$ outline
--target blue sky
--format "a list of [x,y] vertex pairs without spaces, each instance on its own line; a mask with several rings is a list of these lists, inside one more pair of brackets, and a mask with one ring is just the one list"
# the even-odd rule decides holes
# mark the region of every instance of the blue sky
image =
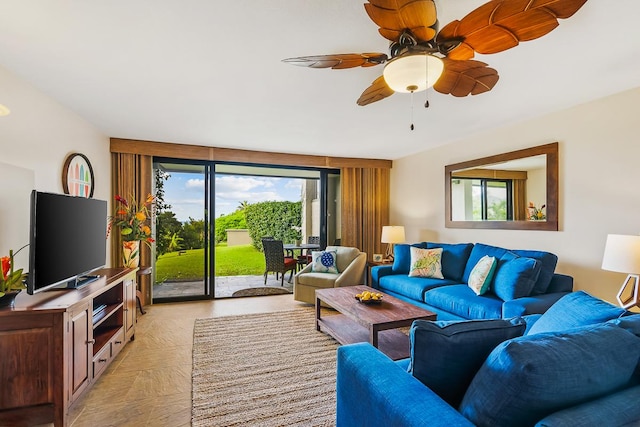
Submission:
[[[215,210],[215,217],[234,212],[241,202],[245,200],[251,203],[266,201],[300,201],[302,179],[218,174],[215,180],[216,199]],[[204,178],[203,174],[171,172],[171,176],[165,183],[165,202],[172,206],[171,211],[175,213],[179,221],[187,221],[189,217],[202,220],[204,207]]]

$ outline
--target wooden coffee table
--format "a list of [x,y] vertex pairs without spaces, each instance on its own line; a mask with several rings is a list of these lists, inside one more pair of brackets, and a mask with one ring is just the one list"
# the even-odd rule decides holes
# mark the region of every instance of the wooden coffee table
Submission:
[[[409,339],[407,335],[396,329],[412,325],[413,321],[418,319],[435,320],[436,314],[366,286],[365,285],[324,289],[316,290],[316,329],[332,336],[341,344],[347,344],[359,342],[368,342],[394,360],[410,357]],[[369,290],[383,294],[382,303],[367,305],[356,300],[354,295]],[[321,302],[337,310],[340,314],[321,317]]]

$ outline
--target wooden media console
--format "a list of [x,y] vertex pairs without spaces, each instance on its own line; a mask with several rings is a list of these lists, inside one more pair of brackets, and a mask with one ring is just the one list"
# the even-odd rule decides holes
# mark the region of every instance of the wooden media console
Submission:
[[65,427],[68,422],[67,415],[71,406],[97,379],[129,340],[134,338],[136,318],[136,269],[113,268],[100,270],[95,273],[102,277],[80,289],[52,290],[30,295],[23,291],[17,296],[14,308],[0,308],[0,425],[25,426],[52,423],[57,427]]

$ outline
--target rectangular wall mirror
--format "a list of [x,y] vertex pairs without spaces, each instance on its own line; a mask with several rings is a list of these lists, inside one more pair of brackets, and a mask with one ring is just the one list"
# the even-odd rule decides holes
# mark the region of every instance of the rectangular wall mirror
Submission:
[[558,231],[558,142],[445,166],[445,224],[447,228],[476,228],[499,229],[544,230]]

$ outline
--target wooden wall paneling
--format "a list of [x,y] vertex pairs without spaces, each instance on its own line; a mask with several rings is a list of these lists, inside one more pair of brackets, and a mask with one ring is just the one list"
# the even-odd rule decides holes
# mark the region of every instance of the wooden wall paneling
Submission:
[[[153,188],[153,160],[152,156],[146,155],[140,155],[138,158],[139,171],[138,184],[138,200],[145,200],[148,194],[152,194]],[[147,244],[141,243],[140,246],[140,266],[152,266],[152,257],[153,255],[151,249]],[[139,278],[138,289],[151,289],[151,274],[140,275]],[[155,222],[155,210],[151,214],[150,223]]]
[[370,261],[375,253],[382,253],[382,245],[380,241],[382,226],[389,223],[389,204],[390,170],[377,168],[342,168],[341,173],[341,181],[343,190],[342,199],[342,243],[346,246],[354,246],[367,253],[367,257]]
[[339,158],[335,157],[245,150],[226,148],[210,147],[182,144],[111,138],[110,148],[112,153],[137,154],[159,157],[165,157],[194,160],[204,160],[263,164],[272,165],[287,165],[305,167],[330,168],[355,167],[386,168],[392,168],[392,161],[380,159]]
[[360,248],[362,243],[362,231],[360,218],[362,217],[362,189],[361,170],[358,168],[341,168],[341,202],[342,206],[341,237],[342,245],[356,247]]
[[196,160],[212,160],[213,155],[211,147],[198,146],[194,145],[158,142],[135,140],[115,138],[111,138],[110,143],[110,149],[112,153],[139,154],[160,157],[167,157]]

